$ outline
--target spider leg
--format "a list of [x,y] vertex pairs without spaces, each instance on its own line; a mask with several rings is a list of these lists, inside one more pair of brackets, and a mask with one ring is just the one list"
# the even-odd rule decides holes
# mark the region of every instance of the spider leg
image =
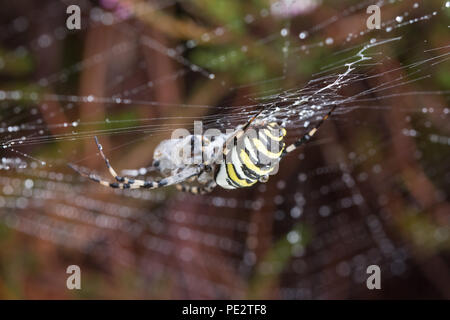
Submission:
[[[264,110],[265,109],[262,109],[259,111],[252,117],[250,119],[245,125],[241,126],[239,126],[235,133],[228,138],[225,142],[223,147],[222,154],[225,156],[227,156],[233,146],[232,145],[230,149],[229,147],[230,143],[236,139],[240,139],[245,133],[250,126]],[[206,166],[210,164],[205,162]]]
[[130,188],[130,185],[116,182],[112,183],[106,180],[103,180],[94,174],[91,173],[89,174],[82,171],[72,164],[68,164],[68,166],[82,176],[100,184],[107,187],[125,189]]
[[177,184],[202,173],[204,169],[204,166],[200,166],[195,168],[191,168],[174,175],[154,181],[134,179],[130,179],[126,177],[122,177],[117,175],[117,174],[110,164],[109,160],[107,159],[102,150],[102,147],[99,143],[97,137],[95,137],[96,143],[101,155],[105,161],[110,173],[115,179],[117,182],[112,183],[106,180],[103,180],[93,174],[88,174],[81,171],[73,165],[69,164],[70,167],[81,175],[104,186],[113,188],[126,189],[135,189],[139,188],[154,189],[166,186]]
[[110,182],[106,180],[101,179],[94,174],[90,174],[83,172],[73,165],[69,163],[69,167],[70,167],[82,176],[87,178],[104,186],[113,188],[126,189],[136,189],[140,188],[149,189],[155,189],[180,183],[193,176],[199,175],[202,172],[200,168],[193,169],[174,175],[158,180],[153,181],[143,180],[137,180],[127,179],[128,182]]
[[118,176],[116,172],[112,167],[109,160],[105,155],[103,152],[103,148],[101,144],[99,142],[97,136],[95,136],[94,139],[100,154],[104,160],[108,169],[110,173],[115,179],[116,180],[121,183],[125,183],[126,184],[130,182],[130,181],[131,180],[126,177]]
[[177,184],[176,186],[177,190],[184,192],[188,192],[194,194],[203,194],[210,193],[217,185],[215,181],[211,181],[204,186],[194,186],[182,183],[183,184]]
[[318,130],[323,123],[327,120],[337,107],[337,105],[333,105],[333,106],[325,116],[310,130],[306,133],[299,139],[295,142],[287,147],[286,148],[283,152],[281,156],[281,158],[306,143],[309,142],[312,137]]

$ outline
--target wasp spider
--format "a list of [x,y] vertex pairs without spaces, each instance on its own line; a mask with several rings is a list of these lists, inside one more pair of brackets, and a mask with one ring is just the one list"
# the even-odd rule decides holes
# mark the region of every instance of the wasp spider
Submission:
[[[330,110],[317,124],[294,143],[286,147],[283,141],[287,130],[275,122],[268,123],[257,119],[261,112],[251,118],[245,125],[241,125],[232,134],[222,134],[212,140],[202,135],[190,135],[181,139],[171,139],[162,141],[155,150],[153,163],[151,169],[127,170],[132,175],[143,175],[150,171],[157,171],[164,177],[156,180],[142,180],[118,175],[103,152],[102,147],[95,136],[95,141],[102,157],[106,163],[110,173],[116,181],[112,182],[100,179],[96,175],[84,173],[73,165],[68,165],[80,174],[106,187],[125,189],[134,189],[138,188],[155,189],[176,184],[178,190],[199,194],[209,193],[218,185],[226,189],[234,189],[253,186],[256,182],[267,182],[269,175],[273,172],[282,158],[310,140],[324,122],[332,113],[336,107],[335,104]],[[255,129],[259,134],[252,136],[248,134],[250,128]],[[195,146],[200,146],[199,150],[192,151]],[[270,146],[277,146],[275,152]],[[187,161],[187,153],[192,161]],[[183,153],[187,146],[189,151]]]

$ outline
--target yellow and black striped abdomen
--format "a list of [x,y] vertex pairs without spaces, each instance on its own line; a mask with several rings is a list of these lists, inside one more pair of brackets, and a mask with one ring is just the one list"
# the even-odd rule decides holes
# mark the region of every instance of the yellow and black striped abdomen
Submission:
[[249,129],[243,134],[235,138],[232,144],[225,148],[223,156],[223,160],[215,176],[216,183],[220,186],[227,189],[233,189],[252,186],[259,181],[266,181],[268,177],[274,170],[278,163],[285,146],[283,141],[286,131],[276,123],[270,123],[267,125],[254,127]]

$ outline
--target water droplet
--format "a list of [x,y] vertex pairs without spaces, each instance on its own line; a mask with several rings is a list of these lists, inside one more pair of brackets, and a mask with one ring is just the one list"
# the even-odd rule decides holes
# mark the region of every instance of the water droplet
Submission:
[[24,183],[24,184],[27,189],[31,189],[34,185],[34,184],[33,180],[29,179],[26,179]]
[[301,235],[296,231],[290,231],[287,235],[287,240],[292,244],[294,244],[300,241],[301,239]]
[[300,33],[299,36],[300,39],[305,39],[308,35],[309,34],[305,31],[304,31]]

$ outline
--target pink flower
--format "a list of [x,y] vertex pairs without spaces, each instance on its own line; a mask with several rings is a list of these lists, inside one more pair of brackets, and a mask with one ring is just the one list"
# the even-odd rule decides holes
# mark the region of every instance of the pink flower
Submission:
[[100,5],[105,9],[112,9],[116,7],[118,2],[117,0],[100,0]]
[[274,16],[284,18],[293,17],[299,15],[303,15],[308,13],[312,11],[321,4],[321,0],[272,0],[271,10],[271,14]]

